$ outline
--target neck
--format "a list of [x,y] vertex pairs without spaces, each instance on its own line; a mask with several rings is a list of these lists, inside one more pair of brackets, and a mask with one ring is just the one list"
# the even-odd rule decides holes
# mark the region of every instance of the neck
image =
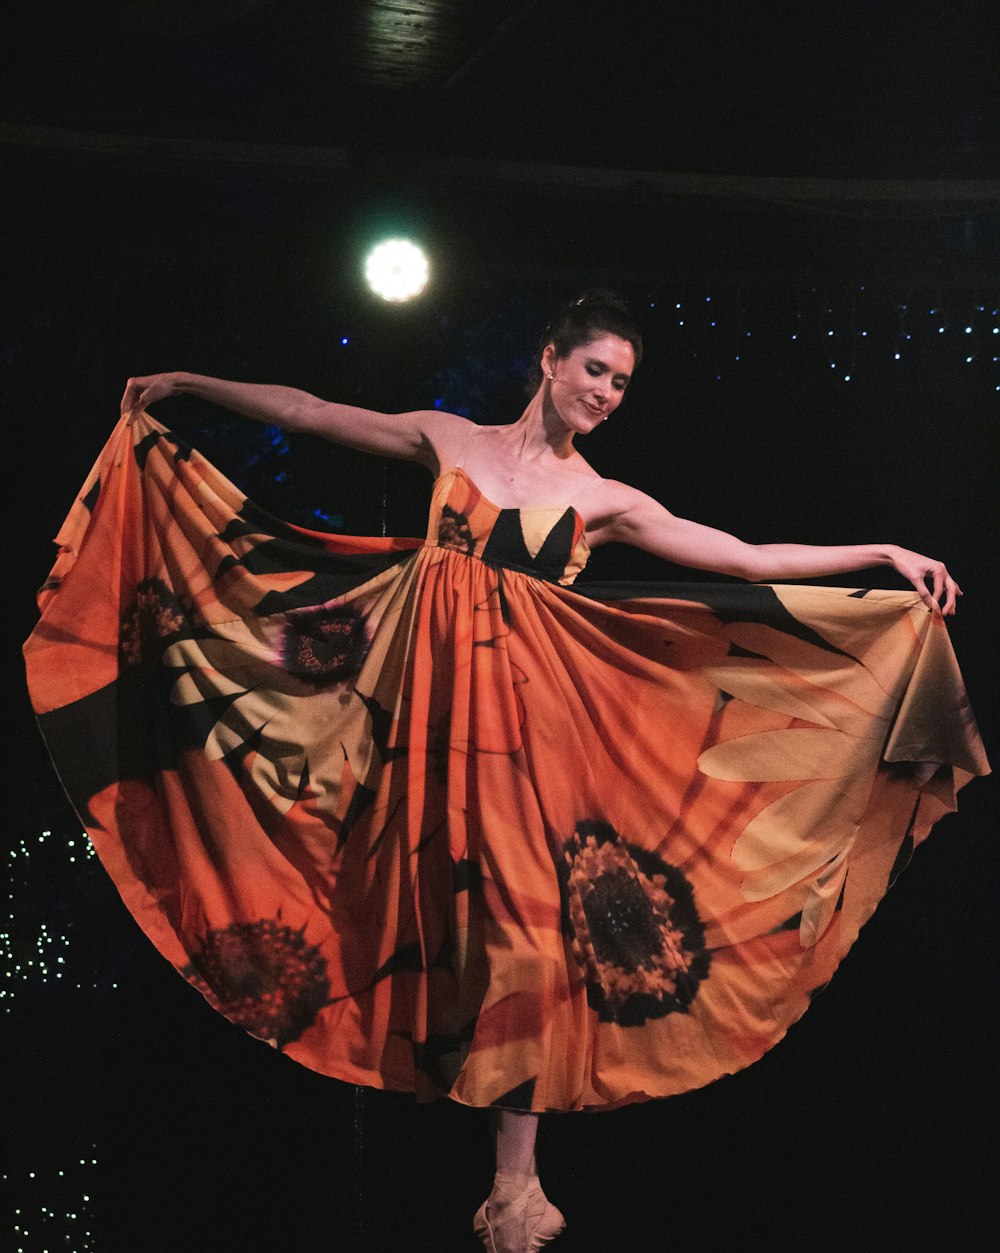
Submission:
[[518,454],[524,460],[532,461],[548,454],[553,454],[561,460],[573,455],[574,432],[568,429],[549,400],[547,386],[543,383],[519,418],[509,429],[515,442]]

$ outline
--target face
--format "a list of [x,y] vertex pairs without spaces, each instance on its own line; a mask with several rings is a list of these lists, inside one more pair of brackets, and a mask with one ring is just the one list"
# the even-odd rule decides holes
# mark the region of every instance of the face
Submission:
[[620,405],[634,368],[634,352],[629,342],[613,334],[606,334],[572,350],[566,357],[556,357],[553,344],[544,350],[541,363],[544,372],[554,375],[548,382],[551,403],[567,427],[574,432],[583,434],[592,430]]

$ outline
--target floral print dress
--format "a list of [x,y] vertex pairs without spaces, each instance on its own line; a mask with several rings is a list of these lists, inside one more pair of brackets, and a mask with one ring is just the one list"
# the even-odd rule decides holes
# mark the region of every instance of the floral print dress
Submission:
[[40,595],[41,620],[25,647],[32,703],[63,782],[130,911],[159,950],[222,1014],[307,1066],[349,1082],[522,1110],[605,1108],[692,1089],[753,1062],[782,1036],[827,981],[900,869],[966,780],[988,769],[943,622],[914,593],[732,584],[569,587],[588,559],[582,519],[574,508],[505,509],[487,499],[459,466],[436,480],[425,541],[315,534],[266,516],[205,460],[147,415],[116,428],[58,536],[59,559]]

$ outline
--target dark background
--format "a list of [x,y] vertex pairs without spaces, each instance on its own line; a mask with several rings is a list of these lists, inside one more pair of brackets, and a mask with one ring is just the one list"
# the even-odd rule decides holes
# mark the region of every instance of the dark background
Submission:
[[[5,5],[0,95],[1,274],[0,347],[11,667],[7,908],[0,936],[8,1082],[4,1123],[8,1247],[89,1251],[472,1250],[471,1215],[490,1185],[490,1153],[481,1115],[444,1102],[430,1107],[311,1075],[213,1014],[139,935],[85,844],[34,730],[15,647],[33,625],[33,594],[52,561],[51,539],[114,422],[125,377],[168,368],[291,385],[389,411],[437,405],[489,422],[516,418],[534,342],[555,305],[597,284],[621,291],[645,322],[647,358],[623,407],[582,449],[601,471],[648,489],[675,511],[758,541],[855,542],[890,539],[946,559],[967,593],[951,632],[984,731],[994,726],[996,424],[1000,406],[1000,199],[995,8],[988,4],[700,4],[445,2],[27,4]],[[981,1249],[996,1224],[994,1144],[995,796],[978,781],[901,878],[828,990],[781,1046],[748,1071],[694,1094],[606,1115],[549,1117],[541,1130],[542,1176],[570,1223],[558,1247],[573,1250],[795,1249],[812,1240],[890,1251]],[[270,510],[299,522],[356,532],[422,533],[429,483],[424,472],[275,432],[180,399],[157,410]],[[388,307],[363,289],[362,253],[388,232],[412,234],[431,252],[433,282],[410,306]],[[590,577],[688,577],[638,554],[610,548],[595,554]],[[831,582],[899,586],[890,572],[876,571]]]

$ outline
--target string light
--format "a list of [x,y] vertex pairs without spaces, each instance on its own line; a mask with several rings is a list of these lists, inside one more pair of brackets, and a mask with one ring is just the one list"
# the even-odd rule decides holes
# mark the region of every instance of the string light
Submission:
[[71,956],[72,911],[64,910],[65,920],[58,930],[44,917],[38,920],[38,895],[40,882],[49,886],[62,880],[75,884],[79,892],[90,892],[105,881],[97,868],[96,853],[87,835],[76,831],[64,837],[45,828],[31,841],[22,837],[8,852],[8,885],[5,914],[0,923],[0,964],[2,971],[0,998],[5,1013],[10,1015],[18,987],[64,979],[77,989],[98,986],[85,981],[89,972],[85,966],[75,970]]
[[[915,362],[913,347],[928,344],[932,335],[944,344],[961,342],[962,351],[954,360],[971,367],[981,358],[979,336],[987,334],[1000,335],[1000,315],[989,302],[945,306],[938,301],[919,307],[909,298],[896,302],[862,284],[845,292],[843,301],[809,288],[787,312],[792,324],[785,329],[771,306],[764,325],[756,326],[739,289],[732,293],[688,294],[679,300],[674,294],[647,301],[650,309],[669,307],[677,318],[671,325],[688,355],[707,366],[706,376],[721,381],[725,376],[725,358],[719,356],[719,343],[732,342],[730,365],[742,363],[758,338],[767,342],[774,337],[799,346],[807,353],[810,344],[825,344],[827,366],[838,373],[841,382],[862,382],[876,361]],[[701,318],[691,315],[695,306],[705,310]],[[982,319],[991,317],[990,326],[983,328]],[[819,327],[810,326],[811,317],[819,320]]]
[[90,1145],[89,1155],[62,1169],[55,1170],[38,1167],[21,1173],[7,1172],[0,1176],[5,1191],[20,1202],[13,1210],[10,1229],[14,1238],[13,1248],[28,1253],[44,1253],[49,1249],[64,1248],[79,1253],[92,1253],[96,1248],[93,1200],[93,1170],[97,1165],[96,1146]]

